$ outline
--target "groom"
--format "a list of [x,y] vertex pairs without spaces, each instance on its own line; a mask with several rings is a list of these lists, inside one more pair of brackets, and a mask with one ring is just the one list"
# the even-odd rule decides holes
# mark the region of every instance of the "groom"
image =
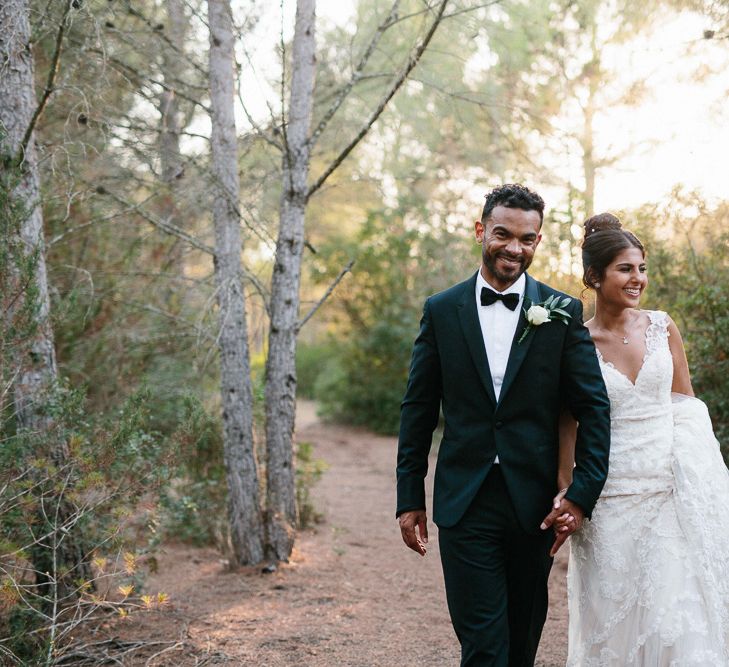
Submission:
[[[407,389],[402,404],[397,467],[397,513],[404,543],[424,556],[427,537],[424,482],[432,436],[442,407],[445,425],[435,472],[433,519],[439,528],[439,542],[449,610],[461,647],[461,667],[532,667],[547,611],[547,580],[552,561],[550,547],[559,546],[593,509],[607,475],[609,444],[609,403],[591,338],[582,323],[582,305],[525,274],[541,238],[544,203],[539,195],[520,185],[508,184],[495,189],[487,196],[481,219],[475,223],[475,236],[482,248],[482,266],[471,278],[426,300],[419,335],[415,341]],[[573,479],[558,509],[550,510],[557,488],[559,414],[566,407],[578,422]],[[547,529],[561,513],[574,517],[569,529],[555,537]],[[554,294],[559,301],[544,304]]]

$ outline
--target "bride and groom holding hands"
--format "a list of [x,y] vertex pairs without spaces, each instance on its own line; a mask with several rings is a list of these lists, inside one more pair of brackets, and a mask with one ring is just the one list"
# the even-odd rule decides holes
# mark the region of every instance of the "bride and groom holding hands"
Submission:
[[729,665],[729,515],[729,480],[704,404],[694,398],[681,336],[674,322],[664,312],[639,310],[639,300],[647,284],[645,252],[640,241],[609,213],[588,219],[582,249],[585,285],[596,292],[595,316],[583,325],[581,302],[531,278],[527,271],[541,238],[544,204],[540,196],[519,184],[493,189],[474,230],[482,251],[482,267],[473,277],[426,300],[402,407],[397,467],[397,515],[405,544],[424,556],[428,537],[424,485],[432,436],[442,410],[444,430],[435,470],[433,506],[450,616],[461,647],[461,667],[532,667],[548,608],[547,583],[553,555],[570,535],[568,665],[576,667],[676,667]]

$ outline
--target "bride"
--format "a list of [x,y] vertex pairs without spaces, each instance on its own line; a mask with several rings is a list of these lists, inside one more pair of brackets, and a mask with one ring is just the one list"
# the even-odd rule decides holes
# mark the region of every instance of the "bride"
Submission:
[[[585,324],[592,335],[611,402],[611,446],[608,478],[591,520],[572,536],[568,576],[569,620],[569,667],[713,667],[729,665],[729,475],[721,457],[705,405],[694,397],[680,332],[666,312],[639,310],[639,300],[648,283],[642,243],[611,214],[600,214],[586,221],[583,247],[584,283],[596,292],[595,316]],[[568,452],[576,425],[566,417],[561,425],[560,488],[568,486],[572,464]],[[557,522],[557,532],[572,532],[575,519],[564,513]]]

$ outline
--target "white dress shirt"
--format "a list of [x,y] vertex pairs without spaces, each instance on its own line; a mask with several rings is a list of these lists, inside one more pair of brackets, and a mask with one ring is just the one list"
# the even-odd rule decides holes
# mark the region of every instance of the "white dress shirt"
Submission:
[[[514,284],[502,292],[492,287],[483,277],[479,269],[477,277],[475,295],[480,325],[489,364],[496,400],[499,399],[513,339],[515,334],[523,301],[526,281],[525,274],[521,275]],[[519,303],[513,311],[506,307],[503,302],[499,300],[488,306],[481,306],[480,296],[483,286],[501,294],[517,293],[519,297]],[[500,459],[496,456],[494,463],[498,464]]]
[[[522,307],[526,282],[524,273],[506,290],[502,292],[492,287],[483,277],[479,270],[476,282],[476,291],[475,295],[480,325],[492,378],[495,396],[498,401],[514,336]],[[513,311],[507,308],[502,301],[498,301],[488,306],[481,306],[480,297],[482,287],[486,287],[500,294],[515,293],[519,295],[519,302],[517,308]]]

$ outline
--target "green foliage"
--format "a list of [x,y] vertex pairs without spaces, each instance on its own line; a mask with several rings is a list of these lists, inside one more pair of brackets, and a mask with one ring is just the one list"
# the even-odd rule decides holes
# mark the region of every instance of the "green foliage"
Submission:
[[[339,308],[337,343],[328,344],[329,358],[323,365],[315,383],[315,394],[320,403],[320,414],[327,419],[365,426],[381,433],[395,433],[399,423],[399,406],[405,389],[412,343],[416,335],[424,298],[462,279],[479,265],[474,245],[468,244],[463,236],[443,227],[429,229],[419,222],[426,218],[426,212],[405,205],[402,210],[371,213],[358,235],[344,251],[334,245],[321,251],[322,264],[318,266],[320,281],[328,280],[336,268],[343,263],[344,253],[357,258],[352,277],[341,285],[336,294],[336,301]],[[404,210],[419,224],[406,225]]]
[[196,545],[225,544],[227,532],[227,490],[223,457],[222,431],[220,421],[208,413],[200,402],[192,395],[185,399],[183,416],[174,437],[179,444],[179,455],[172,484],[161,492],[161,504],[164,511],[163,525],[166,535]]
[[667,311],[677,323],[684,339],[695,393],[707,403],[725,458],[729,461],[729,336],[729,206],[725,203],[713,208],[703,202],[697,193],[685,193],[679,190],[665,207],[646,207],[638,213],[637,228],[647,250],[650,281],[648,296],[650,305]]
[[[40,248],[33,248],[29,251],[21,235],[22,222],[29,213],[26,203],[15,194],[24,176],[21,168],[4,165],[0,172],[0,384],[0,415],[4,412],[6,392],[5,387],[17,371],[30,343],[38,329],[38,310],[40,306],[38,286],[35,276]],[[0,128],[0,160],[5,160],[4,134]]]
[[332,346],[324,344],[298,344],[296,354],[297,390],[297,396],[307,399],[314,399],[316,396],[316,386],[317,379],[330,358],[332,354]]
[[[223,455],[223,444],[220,420],[210,414],[195,396],[187,395],[184,404],[184,411],[178,428],[170,438],[177,444],[177,459],[175,468],[171,472],[172,482],[160,490],[160,501],[163,512],[162,529],[167,537],[200,546],[213,544],[224,550],[228,542],[227,504],[228,496]],[[311,490],[326,469],[325,462],[314,458],[311,443],[303,442],[298,445],[296,456],[296,496],[300,528],[307,528],[321,519],[311,499]],[[257,432],[262,431],[263,409],[262,382],[257,382],[254,386],[256,404],[255,419]]]
[[[0,637],[5,638],[4,646],[20,664],[34,664],[41,654],[51,656],[50,665],[63,655],[80,623],[94,623],[103,609],[114,607],[102,594],[113,583],[142,584],[142,571],[137,564],[141,556],[148,556],[155,543],[153,511],[146,511],[139,504],[140,497],[152,498],[165,481],[175,454],[171,444],[148,430],[147,395],[144,391],[134,394],[118,412],[101,419],[87,413],[82,391],[59,385],[48,394],[45,409],[51,427],[42,435],[5,428],[0,455],[0,582],[4,614],[0,618]],[[107,560],[117,564],[103,569],[98,563]],[[68,613],[76,620],[63,624],[59,623]]]
[[315,459],[313,455],[313,444],[304,441],[297,444],[296,455],[296,477],[295,484],[298,519],[298,527],[304,529],[322,521],[322,515],[316,509],[311,498],[311,490],[327,469],[326,463],[319,459]]
[[34,665],[42,665],[44,656],[47,652],[47,646],[41,634],[37,633],[38,625],[38,615],[35,609],[15,603],[6,612],[6,623],[0,622],[0,630],[3,634],[2,638],[6,641],[6,648],[12,653],[12,657],[7,655],[8,664],[13,664],[10,660],[24,667]]
[[396,322],[392,320],[374,323],[364,331],[360,340],[343,345],[337,350],[339,354],[326,365],[316,384],[317,397],[320,401],[320,413],[323,418],[333,421],[365,426],[379,433],[396,433],[399,425],[399,407],[407,378],[408,361],[414,333],[417,329],[417,317],[414,312],[403,312],[403,319]]

